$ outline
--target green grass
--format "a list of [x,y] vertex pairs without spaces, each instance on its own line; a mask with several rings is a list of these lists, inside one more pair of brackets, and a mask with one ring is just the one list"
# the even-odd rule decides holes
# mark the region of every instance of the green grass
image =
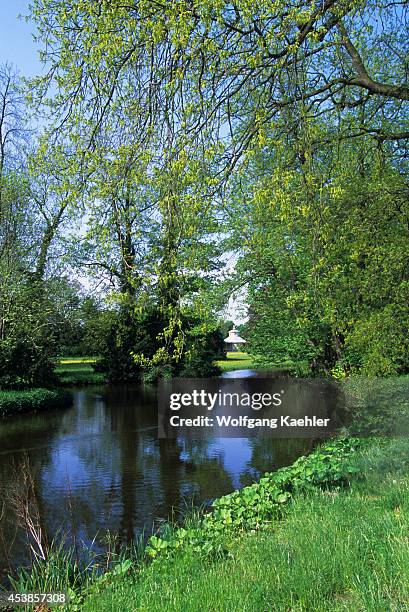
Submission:
[[88,612],[95,610],[150,611],[261,611],[265,610],[318,611],[370,611],[409,610],[409,440],[401,439],[375,444],[357,455],[354,461],[358,473],[348,489],[309,492],[295,496],[284,518],[268,529],[245,533],[233,540],[224,555],[203,558],[193,550],[168,558],[159,558],[150,565],[109,582],[86,600],[81,609]]
[[91,364],[96,363],[97,359],[96,357],[92,357],[88,356],[80,357],[70,356],[72,357],[63,357],[58,360],[59,365],[73,365],[78,364],[76,365],[85,364]]
[[106,381],[103,373],[95,372],[92,366],[92,364],[96,362],[96,358],[90,357],[64,357],[59,360],[55,368],[55,372],[57,375],[61,384],[65,386],[69,386],[95,384],[100,384]]
[[399,488],[402,504],[394,508],[391,502],[398,491],[385,485],[381,491],[382,499],[370,499],[366,496],[352,493],[338,495],[334,498],[323,494],[297,500],[288,519],[272,533],[263,532],[244,536],[232,550],[227,560],[202,562],[192,552],[173,562],[150,567],[139,580],[131,578],[85,605],[82,610],[183,610],[191,611],[214,610],[239,611],[286,610],[325,611],[340,610],[409,610],[409,552],[405,532],[409,526],[408,485],[406,480]]
[[[105,378],[103,373],[95,372],[92,366],[97,360],[96,357],[63,357],[58,360],[55,370],[61,384],[65,386],[70,386],[92,384],[100,384],[105,382]],[[224,372],[246,369],[253,369],[259,367],[255,365],[254,358],[246,353],[242,352],[227,352],[227,358],[225,359],[216,361],[215,364]],[[277,369],[287,369],[287,365],[277,367]]]
[[246,353],[237,351],[238,352],[226,352],[226,359],[216,361],[215,363],[223,372],[234,371],[244,369],[258,369],[262,370],[265,369],[270,370],[288,371],[295,367],[292,362],[288,362],[281,364],[273,364],[263,363],[256,358]]
[[70,394],[64,391],[37,388],[37,389],[18,391],[0,391],[0,417],[55,408],[66,407],[72,403],[72,398]]
[[246,353],[242,352],[227,352],[227,358],[224,360],[219,360],[215,362],[217,366],[221,368],[222,371],[231,371],[243,369],[249,369],[253,368],[254,361],[252,357]]

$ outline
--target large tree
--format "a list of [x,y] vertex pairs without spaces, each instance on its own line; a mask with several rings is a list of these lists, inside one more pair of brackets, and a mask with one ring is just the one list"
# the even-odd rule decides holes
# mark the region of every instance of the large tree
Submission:
[[[237,214],[245,227],[234,243],[231,226],[219,226],[218,233],[243,256],[241,284],[249,282],[254,320],[264,316],[260,305],[271,296],[285,304],[279,315],[276,305],[264,319],[265,327],[275,316],[277,330],[296,324],[298,332],[291,335],[291,356],[306,357],[312,365],[323,364],[328,370],[344,357],[349,344],[349,360],[371,371],[387,372],[402,368],[402,350],[384,366],[371,365],[362,352],[352,355],[371,320],[372,331],[402,301],[396,292],[387,300],[395,282],[404,293],[406,263],[397,256],[386,261],[396,275],[381,275],[381,266],[371,265],[390,242],[396,251],[406,246],[406,210],[402,203],[407,186],[403,166],[407,154],[408,120],[405,105],[409,99],[406,2],[373,0],[326,0],[319,2],[272,0],[227,2],[183,0],[170,3],[142,0],[127,3],[117,0],[99,2],[34,0],[31,9],[48,72],[34,81],[34,101],[50,105],[53,121],[48,135],[55,143],[67,139],[74,151],[75,169],[89,183],[110,160],[125,159],[144,171],[132,177],[132,190],[154,183],[161,257],[154,274],[161,297],[165,296],[162,312],[170,305],[173,315],[165,319],[164,338],[171,338],[174,348],[184,337],[177,330],[181,300],[180,283],[188,267],[179,254],[190,241],[189,216],[197,220],[211,203],[216,210],[220,201],[238,203]],[[237,197],[237,190],[250,177],[247,202]],[[388,209],[394,231],[379,216]],[[369,283],[375,282],[377,299],[368,297]],[[204,230],[193,222],[193,239]],[[281,353],[290,340],[281,338]],[[378,235],[369,231],[378,222]],[[405,325],[394,336],[401,339]],[[114,144],[108,153],[107,142]]]
[[0,71],[0,386],[21,386],[47,384],[53,381],[53,367],[56,305],[50,277],[53,271],[50,261],[52,254],[61,254],[61,248],[56,246],[59,230],[66,219],[70,199],[66,197],[60,178],[54,173],[56,162],[55,151],[53,161],[48,160],[41,145],[34,154],[35,147],[32,129],[29,124],[20,79],[9,66],[1,66]]
[[[152,132],[166,140],[169,128],[190,139],[201,134],[208,138],[210,128],[231,131],[230,161],[235,159],[264,126],[296,102],[304,101],[308,113],[339,111],[360,105],[370,98],[379,100],[379,110],[386,114],[394,113],[401,102],[408,100],[406,2],[396,1],[385,3],[379,0],[326,0],[322,2],[296,2],[263,0],[255,5],[249,0],[234,2],[207,0],[199,2],[189,0],[167,3],[148,0],[127,3],[117,0],[97,2],[46,0],[33,0],[31,14],[38,29],[38,38],[43,44],[42,56],[48,67],[47,75],[37,80],[38,89],[42,102],[51,84],[59,84],[51,103],[56,126],[69,126],[77,139],[81,133],[84,151],[94,150],[105,126],[111,121],[126,121],[133,125],[132,142],[144,148]],[[361,126],[380,138],[404,138],[408,130],[384,131],[379,121],[377,125]]]
[[[236,282],[247,285],[250,308],[250,319],[246,329],[252,350],[266,361],[302,361],[317,370],[324,369],[341,375],[342,371],[359,370],[371,374],[390,374],[407,370],[409,311],[407,307],[409,234],[408,175],[387,150],[380,150],[369,136],[319,148],[304,147],[309,140],[304,133],[303,144],[307,159],[300,159],[298,141],[287,141],[254,155],[232,185],[230,208],[243,220],[232,241],[240,254],[236,268]],[[309,125],[312,139],[332,128],[321,124]]]

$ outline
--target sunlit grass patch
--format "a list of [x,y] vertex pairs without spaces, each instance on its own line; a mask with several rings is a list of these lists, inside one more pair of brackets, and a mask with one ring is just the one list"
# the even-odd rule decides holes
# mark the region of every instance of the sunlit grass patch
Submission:
[[93,365],[96,361],[96,357],[71,357],[67,358],[62,358],[56,362],[55,372],[59,379],[61,384],[66,385],[70,385],[99,384],[105,382],[105,378],[102,373],[94,371]]
[[246,353],[237,351],[238,352],[226,352],[226,359],[216,361],[216,365],[222,369],[222,371],[231,371],[241,369],[250,369],[253,367],[254,363],[253,357]]
[[94,357],[69,357],[65,358],[61,358],[57,361],[58,365],[81,364],[95,363],[97,359]]

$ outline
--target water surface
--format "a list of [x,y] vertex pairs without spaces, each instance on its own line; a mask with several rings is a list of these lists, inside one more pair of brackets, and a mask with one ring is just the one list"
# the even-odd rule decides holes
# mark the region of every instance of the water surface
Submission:
[[[194,440],[180,437],[176,440],[157,440],[157,403],[156,388],[137,385],[117,385],[75,389],[73,408],[10,418],[0,423],[0,568],[3,572],[11,565],[15,566],[29,561],[27,541],[15,515],[15,499],[25,500],[50,538],[58,532],[71,533],[89,545],[96,537],[95,548],[100,549],[107,530],[118,533],[121,542],[127,542],[144,530],[150,533],[153,524],[168,517],[174,508],[182,509],[193,504],[209,503],[213,499],[252,482],[262,474],[288,464],[311,448],[312,440],[271,440],[267,438],[217,438],[211,434],[204,440]],[[251,377],[257,375],[252,369],[224,374],[228,377]],[[32,475],[33,487],[29,486]]]

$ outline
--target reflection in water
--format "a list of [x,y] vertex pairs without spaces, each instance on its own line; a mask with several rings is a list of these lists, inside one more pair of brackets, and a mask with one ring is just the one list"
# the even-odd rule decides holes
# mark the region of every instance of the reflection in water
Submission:
[[[155,520],[167,518],[173,508],[182,508],[186,504],[207,502],[257,479],[261,473],[290,463],[309,448],[311,440],[274,440],[263,437],[250,439],[209,437],[200,441],[181,437],[175,440],[157,440],[157,390],[136,385],[114,386],[82,389],[75,392],[74,406],[68,410],[12,418],[0,423],[0,497],[4,506],[3,517],[0,505],[0,529],[10,546],[12,539],[12,526],[15,521],[8,498],[13,482],[23,476],[13,473],[13,467],[27,455],[33,472],[46,531],[50,537],[59,532],[74,533],[79,540],[90,543],[98,532],[101,540],[107,530],[119,533],[121,540],[126,543],[143,530],[149,533]],[[14,565],[28,562],[27,547],[22,533],[18,533],[10,552]],[[0,570],[9,564],[0,538]],[[250,371],[230,374],[234,376],[253,375]]]

